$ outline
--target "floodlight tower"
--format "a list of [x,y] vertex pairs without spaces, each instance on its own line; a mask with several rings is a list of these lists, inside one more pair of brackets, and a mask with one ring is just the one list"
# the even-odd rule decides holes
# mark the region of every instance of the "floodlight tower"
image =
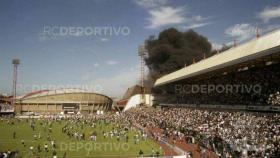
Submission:
[[12,91],[13,94],[12,105],[15,106],[16,96],[16,91],[17,85],[16,87],[17,83],[17,68],[20,63],[20,60],[18,59],[14,59],[13,58],[12,63],[14,67],[13,72],[13,93]]
[[141,104],[144,105],[145,103],[145,94],[144,79],[145,72],[144,65],[144,58],[147,52],[146,45],[147,44],[141,44],[143,45],[139,45],[138,50],[138,54],[140,57],[140,78],[141,94]]

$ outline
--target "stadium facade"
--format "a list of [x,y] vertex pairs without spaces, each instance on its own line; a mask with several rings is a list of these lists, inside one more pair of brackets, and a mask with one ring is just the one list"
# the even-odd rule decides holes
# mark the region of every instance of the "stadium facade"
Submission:
[[51,113],[49,114],[65,112],[66,113],[75,113],[79,112],[84,113],[95,113],[98,111],[106,111],[111,110],[112,106],[112,99],[107,96],[100,94],[95,93],[81,90],[77,89],[61,89],[57,90],[44,90],[32,92],[22,96],[18,97],[16,103],[15,108],[15,112],[19,113],[26,112],[33,112],[43,114]]

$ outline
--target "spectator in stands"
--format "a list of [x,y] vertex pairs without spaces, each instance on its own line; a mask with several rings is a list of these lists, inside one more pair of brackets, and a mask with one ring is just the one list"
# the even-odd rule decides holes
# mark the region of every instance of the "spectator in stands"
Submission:
[[126,112],[123,119],[139,124],[144,127],[151,128],[158,128],[163,129],[162,133],[153,132],[153,136],[159,139],[167,139],[174,140],[174,144],[179,143],[183,136],[188,140],[191,138],[195,139],[187,142],[195,142],[206,148],[210,149],[220,155],[228,155],[240,157],[243,154],[247,155],[250,157],[265,157],[280,156],[280,118],[279,114],[246,113],[244,112],[222,112],[190,109],[184,108],[169,108],[161,110],[157,109],[147,109],[137,108]]

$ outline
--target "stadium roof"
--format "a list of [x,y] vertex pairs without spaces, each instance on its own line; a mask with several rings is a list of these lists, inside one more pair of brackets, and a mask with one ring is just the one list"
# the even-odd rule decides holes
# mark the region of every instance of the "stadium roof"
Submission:
[[128,99],[132,96],[136,94],[140,94],[141,92],[141,86],[139,85],[135,85],[133,86],[128,88],[123,97],[122,100],[124,99]]
[[252,60],[276,53],[280,51],[280,29],[276,30],[259,38],[252,40],[237,47],[232,48],[224,52],[215,55],[191,65],[157,79],[154,86],[159,86],[184,79],[185,79],[199,75],[221,69],[248,61]]
[[[85,90],[70,88],[71,89],[65,89],[49,90],[41,90],[32,92],[18,97],[18,99],[27,99],[31,98],[44,96],[55,95],[59,94],[74,93],[92,93],[94,92],[90,92]],[[99,94],[97,95],[101,95],[103,94]],[[95,94],[97,94],[96,92]]]

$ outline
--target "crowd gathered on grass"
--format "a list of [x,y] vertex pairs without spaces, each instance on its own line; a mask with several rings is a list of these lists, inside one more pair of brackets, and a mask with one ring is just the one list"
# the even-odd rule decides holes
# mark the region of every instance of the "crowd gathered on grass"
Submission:
[[[142,143],[147,142],[148,138],[145,132],[134,127],[129,121],[120,119],[120,115],[112,114],[105,114],[103,115],[67,115],[67,117],[61,117],[61,115],[48,115],[38,119],[30,118],[21,119],[17,118],[5,117],[1,117],[1,123],[4,123],[6,128],[12,127],[22,124],[28,124],[29,128],[33,131],[33,136],[32,140],[28,140],[22,136],[19,140],[19,133],[16,130],[10,133],[10,140],[18,140],[21,145],[20,149],[24,149],[25,155],[29,157],[51,157],[55,158],[60,157],[66,158],[71,156],[66,149],[63,153],[58,154],[61,146],[57,145],[64,140],[55,139],[54,135],[59,134],[65,135],[69,141],[85,143],[89,141],[97,144],[98,139],[108,142],[123,143],[130,143],[135,145],[139,144],[140,150],[133,154],[136,155],[141,155],[158,156],[162,154],[161,148],[155,148],[151,145],[149,153],[145,153],[141,148]],[[24,157],[22,151],[16,148],[0,151],[0,158]],[[105,152],[110,149],[103,146],[101,149],[99,145],[99,148],[93,148],[90,150],[101,150]],[[59,124],[61,128],[61,133],[57,133],[52,129]],[[111,148],[117,148],[112,150],[124,150],[126,153],[126,149],[119,148],[111,145]],[[91,131],[83,130],[90,127]],[[0,139],[0,143],[3,143]],[[42,146],[42,142],[44,142]]]

